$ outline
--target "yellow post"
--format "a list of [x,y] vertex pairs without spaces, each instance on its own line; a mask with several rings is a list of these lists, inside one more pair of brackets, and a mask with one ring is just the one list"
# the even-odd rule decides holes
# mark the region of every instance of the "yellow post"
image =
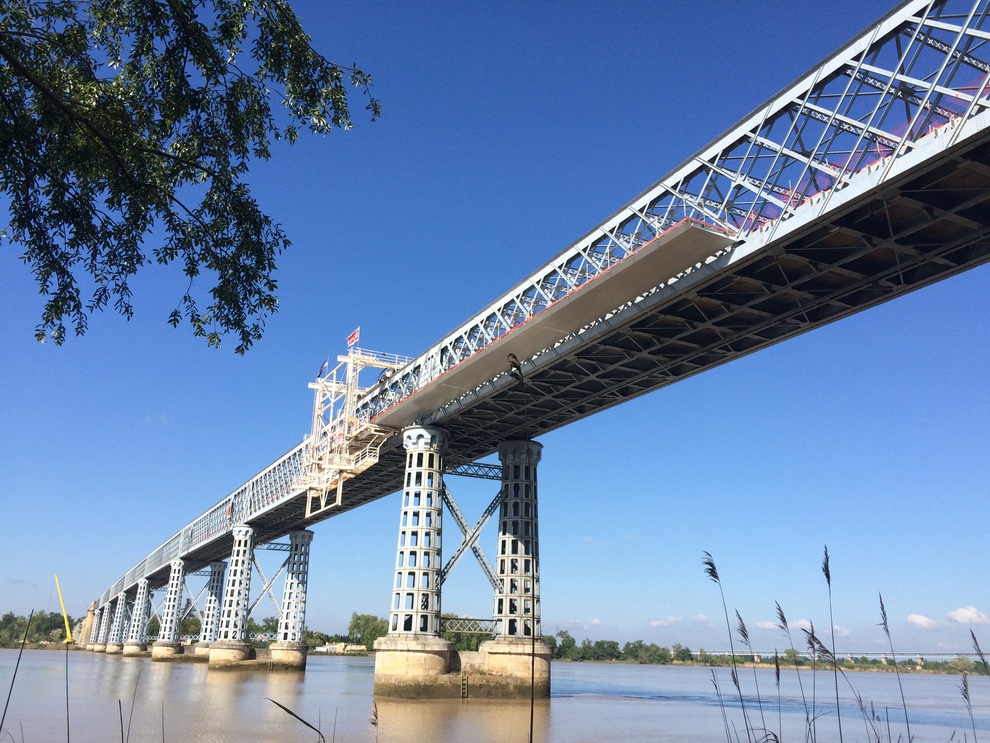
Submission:
[[64,603],[59,584],[58,578],[56,573],[55,578],[56,586],[65,625],[66,637],[64,641],[66,643],[74,643],[68,618],[65,610]]

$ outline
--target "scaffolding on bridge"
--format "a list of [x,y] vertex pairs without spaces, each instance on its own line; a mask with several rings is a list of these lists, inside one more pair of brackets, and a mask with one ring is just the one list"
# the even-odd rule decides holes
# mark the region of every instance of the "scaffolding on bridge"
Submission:
[[311,517],[341,505],[344,483],[378,462],[382,444],[396,432],[392,429],[371,423],[367,415],[357,411],[359,397],[367,390],[359,385],[361,370],[368,368],[381,369],[384,378],[409,363],[409,359],[401,356],[362,349],[351,344],[346,355],[337,356],[338,364],[331,372],[319,376],[309,387],[315,391],[311,438],[304,470],[295,485],[306,492],[306,518]]

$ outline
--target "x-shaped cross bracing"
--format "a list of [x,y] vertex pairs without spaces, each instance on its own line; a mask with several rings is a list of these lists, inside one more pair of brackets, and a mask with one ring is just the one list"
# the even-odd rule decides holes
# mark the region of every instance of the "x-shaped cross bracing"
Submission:
[[443,500],[462,533],[462,542],[442,570],[439,577],[440,587],[466,550],[470,548],[495,591],[500,591],[500,583],[491,564],[484,551],[477,543],[478,536],[488,520],[498,507],[501,497],[501,490],[490,503],[473,528],[469,526],[464,516],[446,486],[444,485],[441,494]]

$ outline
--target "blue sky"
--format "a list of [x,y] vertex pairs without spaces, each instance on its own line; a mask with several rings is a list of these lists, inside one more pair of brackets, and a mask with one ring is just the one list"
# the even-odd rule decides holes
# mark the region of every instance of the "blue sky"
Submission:
[[[642,3],[295,3],[318,48],[335,60],[371,71],[385,111],[380,122],[368,124],[354,95],[355,129],[280,147],[250,177],[260,202],[282,223],[295,245],[279,260],[280,310],[269,322],[265,339],[241,359],[230,341],[218,352],[164,322],[184,288],[178,271],[151,267],[135,282],[137,316],[130,323],[108,313],[92,318],[88,334],[59,348],[32,340],[42,304],[14,245],[0,249],[0,610],[57,609],[51,575],[59,572],[70,613],[78,614],[139,558],[296,443],[308,432],[312,401],[307,385],[326,356],[343,352],[347,335],[360,324],[363,347],[413,356],[505,291],[890,8],[885,2],[840,0],[826,4]],[[990,647],[990,550],[986,537],[990,432],[988,266],[545,435],[540,478],[544,630],[567,629],[576,636],[719,648],[727,645],[717,589],[701,572],[702,551],[715,556],[731,610],[738,607],[760,649],[783,645],[778,631],[763,629],[779,600],[790,620],[828,625],[827,589],[819,568],[824,544],[830,548],[839,649],[882,650],[877,593],[883,592],[896,645],[906,650],[967,650],[969,628]],[[329,632],[345,631],[351,612],[387,614],[399,503],[393,496],[317,526],[310,580],[309,626]],[[445,586],[444,608],[467,616],[490,614],[490,587],[467,556]],[[455,479],[449,484],[471,522],[494,494],[493,483]]]

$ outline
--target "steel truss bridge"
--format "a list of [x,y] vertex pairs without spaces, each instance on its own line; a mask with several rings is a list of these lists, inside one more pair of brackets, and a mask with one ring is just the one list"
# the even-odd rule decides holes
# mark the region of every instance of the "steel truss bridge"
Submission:
[[[233,525],[251,525],[257,543],[266,543],[400,489],[404,459],[397,431],[413,423],[437,425],[449,433],[448,472],[498,478],[498,467],[473,463],[512,438],[530,438],[969,269],[990,260],[990,0],[908,0],[787,87],[421,355],[410,360],[351,348],[336,371],[315,381],[314,433],[180,530],[121,576],[97,601],[98,609],[145,578],[153,589],[167,584],[170,560],[182,557],[190,572],[231,555]],[[361,370],[370,367],[380,375],[371,386],[360,385]],[[478,535],[460,518],[465,545]]]

